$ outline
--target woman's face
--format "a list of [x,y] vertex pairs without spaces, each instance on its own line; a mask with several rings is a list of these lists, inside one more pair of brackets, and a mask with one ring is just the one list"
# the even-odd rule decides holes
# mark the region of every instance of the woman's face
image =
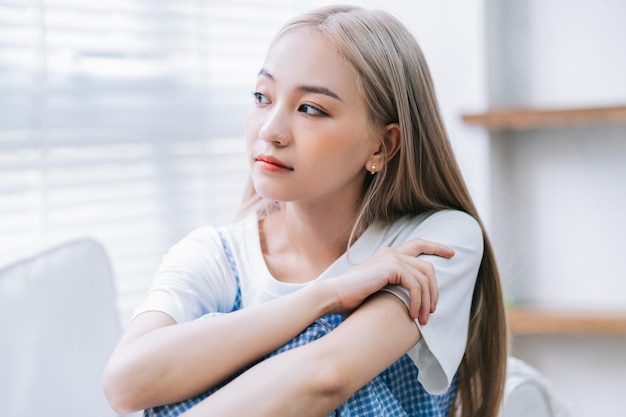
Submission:
[[359,199],[371,156],[378,148],[369,124],[366,104],[358,89],[356,71],[317,35],[309,30],[298,30],[287,33],[272,46],[258,75],[253,105],[248,116],[246,126],[247,147],[251,165],[251,176],[257,193],[267,199],[284,202],[304,202],[321,203],[346,199],[352,205]]

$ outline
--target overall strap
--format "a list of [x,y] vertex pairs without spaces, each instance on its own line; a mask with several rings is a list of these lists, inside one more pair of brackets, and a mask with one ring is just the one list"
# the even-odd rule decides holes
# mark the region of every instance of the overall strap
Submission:
[[229,245],[224,237],[221,232],[218,232],[229,266],[235,278],[237,288],[235,300],[231,311],[236,311],[242,307],[242,300],[240,280],[239,275],[235,261],[231,250]]

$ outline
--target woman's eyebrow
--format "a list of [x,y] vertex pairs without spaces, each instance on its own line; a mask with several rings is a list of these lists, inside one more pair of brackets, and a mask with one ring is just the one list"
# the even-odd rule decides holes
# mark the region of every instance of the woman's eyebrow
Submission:
[[[321,86],[307,85],[302,85],[297,87],[298,91],[309,93],[320,94],[328,96],[338,100],[343,101],[335,92],[326,87]],[[262,68],[259,72],[257,76],[263,76],[269,78],[270,80],[274,80],[274,77],[266,70]]]
[[261,68],[258,73],[257,76],[264,76],[272,80],[274,80],[274,78],[268,71],[263,68]]
[[334,92],[328,88],[326,87],[318,86],[302,85],[297,88],[297,89],[302,92],[312,93],[317,94],[322,94],[336,99],[340,101],[342,101],[340,97]]

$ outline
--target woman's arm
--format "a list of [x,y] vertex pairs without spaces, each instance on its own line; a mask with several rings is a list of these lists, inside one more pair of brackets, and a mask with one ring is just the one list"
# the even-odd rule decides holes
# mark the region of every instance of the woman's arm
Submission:
[[215,385],[250,363],[278,348],[294,337],[312,322],[332,310],[330,294],[314,289],[294,293],[256,306],[220,316],[176,325],[172,318],[162,312],[146,312],[135,318],[115,349],[105,369],[103,380],[105,393],[111,405],[117,412],[126,413],[186,399],[198,394]]
[[419,329],[407,313],[405,305],[396,297],[388,293],[379,293],[372,297],[352,314],[338,327],[327,335],[304,346],[293,349],[270,358],[253,367],[185,413],[184,417],[238,415],[271,416],[325,416],[338,407],[360,388],[397,360],[420,340]]
[[[393,249],[385,248],[368,260],[339,277],[314,283],[294,293],[259,305],[214,318],[175,325],[173,319],[163,313],[147,312],[137,317],[132,323],[107,364],[104,375],[104,387],[108,400],[116,411],[124,413],[187,399],[204,391],[222,381],[240,369],[285,344],[319,317],[336,312],[344,313],[353,311],[368,297],[389,284],[400,284],[411,293],[411,317],[419,317],[424,323],[437,301],[437,288],[432,265],[418,259],[417,255],[426,253],[446,257],[452,256],[454,252],[442,245],[415,239]],[[406,308],[402,307],[407,320]]]

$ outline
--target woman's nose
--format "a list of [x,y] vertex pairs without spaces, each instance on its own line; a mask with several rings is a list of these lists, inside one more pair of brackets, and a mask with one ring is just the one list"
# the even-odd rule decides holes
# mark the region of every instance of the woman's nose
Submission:
[[290,140],[290,133],[288,116],[284,110],[277,106],[267,112],[266,117],[259,131],[259,137],[264,140],[272,143],[278,146],[286,146]]

